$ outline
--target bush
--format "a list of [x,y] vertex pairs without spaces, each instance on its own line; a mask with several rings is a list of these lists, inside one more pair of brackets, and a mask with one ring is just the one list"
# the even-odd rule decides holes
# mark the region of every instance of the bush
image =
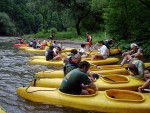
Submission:
[[48,30],[48,33],[55,34],[57,33],[57,29],[55,28],[50,28],[52,29]]
[[70,28],[67,28],[67,32],[72,32],[76,33],[76,29],[72,27],[68,27]]

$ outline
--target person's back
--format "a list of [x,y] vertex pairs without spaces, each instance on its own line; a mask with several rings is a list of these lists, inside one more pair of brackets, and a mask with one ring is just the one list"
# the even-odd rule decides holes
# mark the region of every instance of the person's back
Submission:
[[92,81],[89,80],[87,75],[79,70],[80,69],[75,69],[71,71],[65,76],[63,81],[60,87],[60,90],[65,93],[74,94],[80,94],[81,92],[81,85],[82,83],[87,84],[88,84]]
[[32,47],[35,48],[36,48],[36,44],[37,44],[36,40],[34,39],[32,43]]
[[[88,70],[90,66],[90,64],[88,62],[84,61],[79,63],[79,68],[73,70],[68,73],[64,78],[59,89],[61,92],[65,93],[78,95],[83,94],[88,94],[90,93],[86,90],[82,88],[85,87],[87,84],[87,89],[88,87],[91,88],[96,91],[97,89],[96,87],[91,81],[88,77],[88,75],[86,73]],[[84,83],[84,87],[83,85]]]
[[68,63],[64,65],[66,66],[63,67],[64,72],[64,76],[72,70],[77,68],[79,63],[81,60],[81,56],[78,54],[75,55],[70,58]]
[[68,62],[69,64],[69,61],[71,58],[72,57],[79,52],[75,49],[72,49],[70,54],[69,54],[65,57],[63,61],[63,62],[65,66]]
[[51,46],[50,47],[46,52],[45,54],[47,62],[48,60],[52,60],[54,56],[54,53],[53,48],[55,47]]
[[145,67],[143,61],[140,60],[136,58],[133,58],[129,63],[128,68],[129,72],[133,77],[138,78],[144,78],[144,71]]

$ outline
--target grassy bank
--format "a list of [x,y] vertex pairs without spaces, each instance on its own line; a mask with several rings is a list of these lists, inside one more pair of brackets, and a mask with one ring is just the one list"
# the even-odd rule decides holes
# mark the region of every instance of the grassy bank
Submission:
[[[82,42],[86,41],[86,33],[85,32],[80,35],[78,35],[74,32],[58,32],[54,34],[55,39],[58,40],[75,40],[84,41]],[[29,37],[34,38],[41,38],[46,39],[50,38],[50,33],[46,33],[40,32],[36,34],[23,35],[25,36],[22,37],[27,38]],[[93,42],[94,43],[95,43],[100,40],[103,40],[106,36],[104,35],[107,35],[103,32],[94,32],[96,33],[91,33],[92,38]]]

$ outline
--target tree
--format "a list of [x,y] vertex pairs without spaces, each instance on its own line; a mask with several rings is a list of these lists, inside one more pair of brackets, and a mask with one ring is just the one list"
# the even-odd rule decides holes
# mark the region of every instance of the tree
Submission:
[[3,35],[1,36],[6,35],[13,35],[11,34],[15,33],[16,29],[14,24],[13,23],[10,19],[8,15],[7,14],[3,12],[4,13],[0,13],[0,35]]
[[80,26],[82,20],[86,17],[87,17],[87,15],[91,12],[90,7],[91,9],[90,2],[91,1],[83,0],[56,0],[61,3],[67,8],[70,10],[70,15],[71,13],[73,20],[74,18],[75,24],[75,25],[78,35],[81,35]]

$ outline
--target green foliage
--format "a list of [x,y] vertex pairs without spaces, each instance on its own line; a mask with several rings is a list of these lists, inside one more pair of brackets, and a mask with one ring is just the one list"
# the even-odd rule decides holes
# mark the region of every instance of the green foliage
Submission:
[[54,34],[58,33],[57,32],[57,29],[55,28],[51,28],[49,31],[49,33]]
[[76,29],[72,27],[68,27],[70,28],[67,28],[67,32],[74,32],[75,34],[76,30]]
[[0,34],[3,35],[10,35],[14,33],[15,33],[16,29],[14,23],[12,22],[7,14],[3,12],[4,13],[0,13]]

